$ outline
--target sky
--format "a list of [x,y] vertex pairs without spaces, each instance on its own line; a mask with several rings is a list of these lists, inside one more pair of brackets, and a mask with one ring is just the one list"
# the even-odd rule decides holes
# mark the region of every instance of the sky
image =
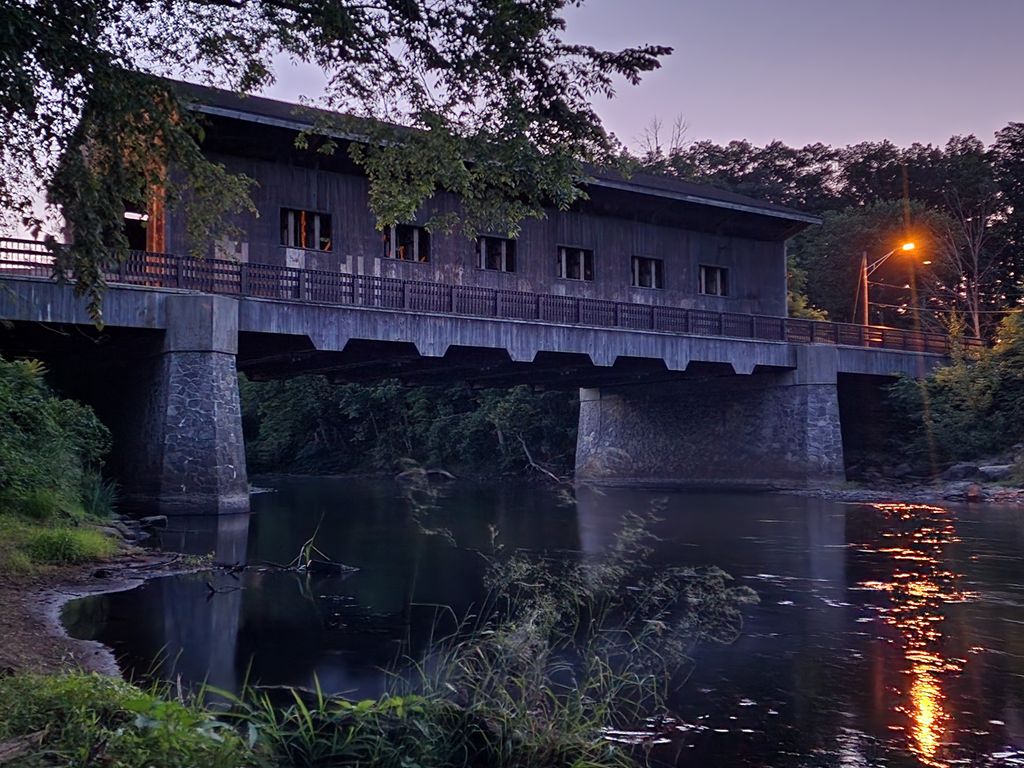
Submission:
[[[672,46],[675,52],[637,88],[623,83],[614,99],[596,102],[605,127],[634,148],[653,117],[669,125],[679,116],[688,124],[687,139],[723,142],[743,138],[760,145],[776,139],[795,146],[818,142],[839,145],[887,138],[897,144],[942,143],[955,134],[973,134],[990,144],[996,131],[1011,121],[1024,121],[1024,0],[588,0],[580,7],[566,10],[567,39],[608,49],[650,43]],[[316,70],[284,67],[266,95],[286,100],[315,95],[321,81]]]

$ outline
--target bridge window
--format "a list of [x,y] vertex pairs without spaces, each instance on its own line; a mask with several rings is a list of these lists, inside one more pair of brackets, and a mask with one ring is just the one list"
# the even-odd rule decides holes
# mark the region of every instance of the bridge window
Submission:
[[704,295],[719,296],[728,296],[728,271],[726,268],[706,265],[699,265],[699,293]]
[[557,265],[557,277],[566,279],[590,281],[594,281],[594,258],[592,250],[579,248],[560,246],[558,250]]
[[634,256],[632,260],[632,286],[637,287],[662,289],[664,285],[664,267],[663,260],[651,258]]
[[327,214],[303,210],[281,208],[281,245],[288,247],[322,251],[332,251],[332,239],[331,216]]
[[384,257],[398,260],[425,263],[430,260],[430,238],[429,233],[424,227],[401,224],[390,227],[388,231],[384,231]]
[[489,236],[479,236],[476,242],[477,266],[481,269],[509,272],[515,272],[516,241],[511,239]]

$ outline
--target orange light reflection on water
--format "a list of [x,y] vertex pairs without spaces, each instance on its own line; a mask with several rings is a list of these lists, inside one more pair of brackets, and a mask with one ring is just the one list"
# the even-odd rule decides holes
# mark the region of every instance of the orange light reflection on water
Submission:
[[961,659],[945,659],[942,654],[942,607],[947,604],[971,599],[971,595],[959,589],[957,584],[960,574],[952,571],[945,565],[947,546],[959,542],[951,513],[940,507],[916,504],[874,504],[884,515],[885,525],[881,534],[883,545],[873,549],[875,553],[890,556],[894,567],[887,581],[866,581],[859,586],[888,593],[890,604],[878,610],[884,621],[898,630],[902,639],[910,687],[899,691],[901,702],[894,709],[909,718],[907,746],[923,764],[935,768],[946,768],[949,764],[943,757],[943,747],[952,724],[952,715],[947,708],[942,685],[946,675],[960,673],[965,662]]

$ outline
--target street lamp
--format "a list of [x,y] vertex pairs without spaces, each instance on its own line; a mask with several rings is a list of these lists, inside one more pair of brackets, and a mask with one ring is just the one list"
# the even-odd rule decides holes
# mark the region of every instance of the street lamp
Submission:
[[868,264],[866,251],[862,252],[861,275],[862,311],[863,325],[869,325],[869,285],[868,278],[897,251],[909,252],[914,250],[916,246],[914,242],[909,241],[904,243],[899,247],[891,250],[881,257],[870,264]]

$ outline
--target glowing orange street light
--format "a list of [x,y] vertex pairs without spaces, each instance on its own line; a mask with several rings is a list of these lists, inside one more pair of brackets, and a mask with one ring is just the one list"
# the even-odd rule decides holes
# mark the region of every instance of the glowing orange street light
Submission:
[[916,245],[913,241],[906,241],[898,248],[894,248],[880,258],[876,260],[869,265],[867,261],[867,252],[862,252],[861,275],[862,313],[863,325],[869,325],[869,285],[868,278],[872,274],[887,260],[898,250],[905,252],[915,251]]

